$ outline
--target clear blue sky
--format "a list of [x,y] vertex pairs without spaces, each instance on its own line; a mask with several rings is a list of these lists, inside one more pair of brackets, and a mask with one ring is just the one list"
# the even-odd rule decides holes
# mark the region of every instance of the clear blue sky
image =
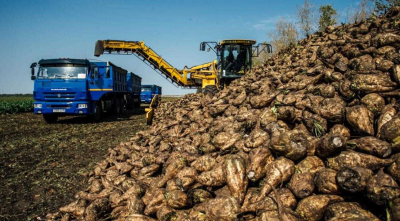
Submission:
[[[0,10],[0,94],[27,93],[32,93],[33,83],[30,79],[30,64],[41,59],[63,57],[108,60],[115,64],[135,73],[142,77],[142,84],[157,84],[162,86],[164,94],[182,94],[194,92],[193,90],[181,89],[174,86],[134,56],[102,55],[99,59],[93,56],[94,47],[96,40],[115,39],[122,40],[143,41],[174,66],[179,69],[204,63],[215,59],[215,53],[199,51],[199,42],[204,41],[216,41],[235,38],[256,40],[260,42],[268,40],[266,33],[273,30],[275,21],[283,16],[287,19],[295,19],[297,6],[304,1],[286,0],[253,0],[243,1],[233,0],[227,1],[209,0],[197,1],[187,0],[117,1],[71,0],[40,0],[36,1],[28,0],[0,0],[1,5]],[[340,21],[345,18],[347,9],[356,5],[360,1],[342,0],[310,0],[317,5],[331,4],[341,14]]]

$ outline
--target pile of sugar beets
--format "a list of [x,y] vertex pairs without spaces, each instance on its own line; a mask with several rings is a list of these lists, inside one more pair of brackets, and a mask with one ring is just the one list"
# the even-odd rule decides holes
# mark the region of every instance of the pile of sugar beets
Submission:
[[400,8],[392,8],[385,16],[372,18],[358,24],[327,28],[326,32],[318,32],[274,56],[262,66],[254,68],[249,74],[237,80],[214,96],[190,94],[177,101],[162,104],[157,110],[155,120],[151,129],[137,133],[131,140],[109,150],[108,156],[91,171],[88,188],[76,194],[76,201],[60,208],[58,212],[46,215],[49,220],[240,220],[400,220],[400,106],[398,102],[400,95]]

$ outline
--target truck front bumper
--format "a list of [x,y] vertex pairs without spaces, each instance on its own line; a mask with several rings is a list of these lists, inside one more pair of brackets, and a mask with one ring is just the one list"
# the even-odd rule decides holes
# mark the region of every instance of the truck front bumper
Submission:
[[151,98],[147,98],[145,99],[141,99],[141,102],[144,103],[151,103]]
[[35,101],[34,104],[34,114],[47,114],[68,115],[82,115],[89,114],[91,113],[90,108],[90,103],[85,101],[69,102],[47,102]]

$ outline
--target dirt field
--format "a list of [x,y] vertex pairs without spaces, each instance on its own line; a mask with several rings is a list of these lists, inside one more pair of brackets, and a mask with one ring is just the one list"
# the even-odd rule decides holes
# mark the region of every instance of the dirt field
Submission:
[[147,128],[144,116],[144,107],[140,109],[126,112],[120,116],[108,116],[99,123],[93,123],[84,117],[69,117],[61,118],[57,124],[46,124],[40,115],[35,115],[31,113],[26,113],[10,115],[0,115],[0,220],[44,220],[45,215],[49,212],[55,212],[60,207],[72,201],[75,193],[86,187],[87,178],[82,175],[87,172],[98,162],[102,160],[108,149],[116,146],[121,142],[126,141],[138,131]]

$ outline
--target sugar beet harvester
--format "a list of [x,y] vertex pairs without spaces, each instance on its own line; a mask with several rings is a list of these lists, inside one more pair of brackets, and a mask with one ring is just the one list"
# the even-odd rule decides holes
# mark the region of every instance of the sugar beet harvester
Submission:
[[271,45],[266,43],[260,43],[255,47],[256,40],[224,40],[220,42],[201,42],[200,47],[200,51],[214,51],[217,56],[217,60],[188,68],[186,66],[181,70],[174,67],[167,62],[152,49],[145,45],[143,41],[100,40],[96,42],[94,55],[97,57],[105,53],[114,54],[132,54],[136,56],[176,86],[184,88],[193,88],[202,89],[203,93],[212,95],[226,86],[235,79],[239,78],[251,70],[252,62],[252,57],[258,57],[262,52],[271,53],[272,49]]

